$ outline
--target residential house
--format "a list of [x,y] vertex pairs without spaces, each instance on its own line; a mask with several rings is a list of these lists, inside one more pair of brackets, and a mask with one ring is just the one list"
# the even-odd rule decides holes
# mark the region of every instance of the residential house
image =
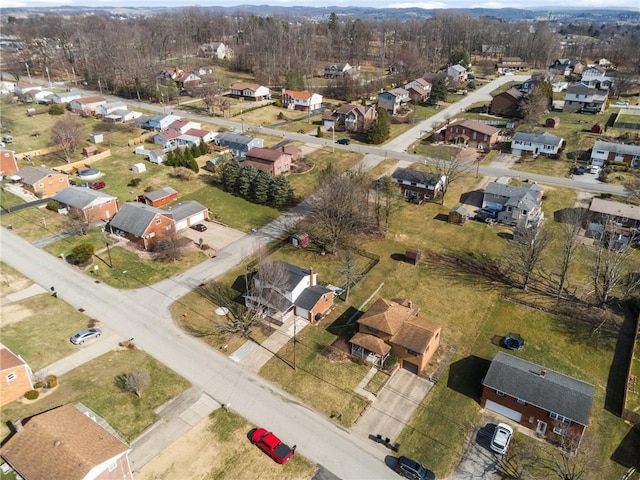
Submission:
[[171,218],[175,221],[175,230],[180,231],[201,222],[209,219],[209,209],[196,201],[192,200],[187,200],[170,206],[164,209],[164,215]]
[[398,184],[405,199],[414,203],[432,200],[440,195],[445,185],[447,180],[446,176],[424,172],[407,168],[396,168],[391,176]]
[[502,57],[496,65],[496,69],[498,74],[502,74],[510,72],[519,71],[528,69],[528,64],[519,57]]
[[51,98],[52,103],[59,104],[67,104],[72,101],[81,98],[83,93],[82,91],[77,90],[75,91],[56,93],[54,93]]
[[555,76],[550,72],[539,72],[533,74],[530,78],[524,81],[521,85],[519,89],[522,93],[528,94],[532,93],[535,86],[540,83],[544,83],[544,82],[553,84]]
[[174,81],[179,89],[187,89],[199,85],[201,78],[194,73],[185,72],[185,71],[177,67],[176,68],[167,70],[163,70],[155,77],[159,80],[168,80],[170,79]]
[[606,107],[606,103],[608,96],[608,91],[594,88],[579,83],[570,86],[566,91],[563,109],[564,112],[597,113],[603,113]]
[[334,63],[325,65],[324,70],[324,78],[333,79],[341,78],[346,76],[353,75],[350,71],[355,70],[357,73],[357,68],[352,66],[348,63],[340,63],[338,64]]
[[158,114],[147,119],[142,128],[154,130],[158,130],[162,131],[168,129],[171,124],[180,119],[180,117],[172,114]]
[[506,51],[507,47],[506,45],[494,44],[481,44],[481,52],[483,56],[487,57],[492,56],[490,57],[495,57],[503,55]]
[[107,100],[101,96],[88,96],[78,98],[69,102],[69,108],[72,112],[77,113],[88,115],[93,115],[98,113],[98,108],[103,105],[107,105]]
[[590,223],[587,230],[588,235],[597,237],[603,233],[610,235],[610,239],[613,243],[614,247],[619,250],[626,248],[632,238],[636,238],[640,231],[640,207],[635,205],[622,203],[598,198],[593,198],[589,207],[590,219]]
[[377,117],[377,110],[372,106],[346,104],[339,107],[332,112],[328,112],[323,117],[323,125],[333,127],[338,131],[346,131],[354,133],[365,133]]
[[39,89],[32,89],[25,91],[22,95],[26,102],[34,102],[42,104],[46,104],[51,103],[51,99],[54,94],[51,91]]
[[514,88],[510,88],[510,89],[494,96],[492,99],[490,106],[490,114],[512,118],[521,116],[520,108],[524,95],[522,92]]
[[96,110],[96,114],[103,116],[109,115],[115,111],[120,110],[128,110],[128,105],[124,102],[109,102],[104,104],[99,105]]
[[590,66],[583,70],[581,77],[581,82],[587,81],[591,79],[598,78],[604,78],[606,75],[606,69],[602,67],[593,65],[595,66]]
[[134,480],[128,456],[131,449],[124,439],[101,418],[82,404],[73,405],[69,404],[48,410],[32,416],[23,423],[19,420],[14,421],[15,432],[0,450],[0,455],[19,477],[28,480],[112,480],[117,479]]
[[293,315],[299,316],[313,323],[321,319],[334,305],[334,291],[317,284],[317,274],[311,269],[306,269],[284,262],[276,261],[270,268],[276,272],[259,271],[252,277],[252,287],[244,296],[245,304],[248,308],[260,310],[267,316],[280,325]]
[[233,156],[239,158],[244,158],[249,150],[255,148],[262,148],[264,143],[262,138],[233,133],[220,133],[214,137],[214,143],[219,146],[228,147]]
[[16,83],[5,81],[0,81],[0,95],[6,95],[16,93],[16,89],[17,89]]
[[519,227],[526,227],[530,225],[536,225],[543,219],[544,215],[541,206],[544,189],[535,183],[526,184],[519,186],[513,186],[495,182],[490,182],[485,188],[482,201],[482,208],[497,211],[497,221],[504,224]]
[[176,231],[174,219],[166,215],[166,211],[138,202],[128,202],[121,206],[119,211],[108,224],[108,228],[111,233],[126,238],[146,250],[153,248],[158,240],[170,237],[174,235]]
[[252,148],[247,153],[245,159],[242,163],[243,167],[250,166],[258,170],[264,171],[269,173],[273,176],[277,176],[289,173],[291,168],[291,156],[282,149]]
[[210,43],[206,43],[199,46],[197,52],[197,56],[203,58],[214,58],[220,60],[225,59],[228,55],[228,49],[223,42],[211,42]]
[[451,78],[454,83],[459,83],[463,82],[467,80],[468,73],[466,68],[461,65],[457,64],[456,65],[452,65],[448,67],[447,72],[447,76]]
[[159,208],[175,201],[178,199],[178,192],[174,189],[170,187],[165,187],[163,188],[143,193],[137,197],[137,201],[154,207]]
[[615,68],[613,64],[608,59],[604,58],[600,58],[599,60],[594,63],[598,66],[602,67],[608,70],[610,69],[614,69]]
[[545,155],[549,156],[558,154],[563,142],[562,138],[546,132],[538,133],[532,133],[516,132],[512,138],[511,147],[511,153],[514,155],[522,156],[528,153],[535,155]]
[[401,367],[415,374],[421,374],[439,347],[442,327],[438,324],[418,317],[419,308],[415,307],[411,301],[397,302],[380,298],[357,320],[358,332],[349,340],[352,355],[361,357],[379,367],[383,366],[386,359],[390,355],[396,355]]
[[15,155],[15,152],[10,150],[0,149],[0,177],[10,176],[14,174],[18,171],[18,167]]
[[177,147],[179,143],[179,138],[181,135],[178,131],[174,130],[165,130],[153,135],[152,140],[154,144],[159,145],[166,149],[173,149]]
[[17,95],[22,95],[26,94],[26,92],[35,90],[38,91],[44,90],[43,86],[39,84],[30,84],[20,85],[16,84],[15,89],[16,96]]
[[186,120],[178,119],[171,123],[168,127],[169,130],[175,130],[181,134],[186,134],[189,130],[194,129],[201,129],[201,123],[199,122],[190,121]]
[[432,87],[432,83],[422,78],[418,78],[404,85],[404,89],[408,91],[410,99],[416,103],[423,103],[427,101],[430,95]]
[[84,187],[71,186],[55,194],[52,199],[58,202],[61,208],[66,209],[69,213],[73,212],[79,214],[86,222],[91,223],[106,221],[113,217],[118,211],[118,201],[116,197],[100,191]]
[[588,424],[594,398],[595,390],[594,386],[574,378],[500,351],[493,359],[482,383],[481,406],[534,431],[539,435],[554,443],[573,442],[572,447],[577,449]]
[[577,75],[581,74],[586,66],[585,64],[578,60],[565,58],[563,59],[556,59],[549,67],[550,72],[558,75],[569,76],[573,74]]
[[283,89],[281,98],[282,106],[291,110],[312,111],[319,110],[322,106],[323,96],[319,94],[310,92],[306,90],[302,91],[287,90]]
[[252,83],[240,82],[230,86],[230,95],[236,98],[240,98],[251,101],[256,101],[271,100],[271,95],[270,91],[267,87]]
[[181,135],[180,138],[184,143],[185,145],[198,144],[202,142],[205,143],[209,143],[213,141],[216,135],[215,133],[210,131],[196,128],[193,128],[188,130],[185,134]]
[[134,111],[130,111],[126,109],[117,109],[102,117],[104,121],[116,123],[124,123],[131,122],[142,116],[141,112]]
[[282,151],[289,155],[291,157],[291,161],[294,163],[304,157],[302,150],[298,147],[294,145],[289,144],[282,147]]
[[23,360],[21,356],[15,354],[5,347],[0,346],[0,407],[19,399],[28,391],[33,390],[33,385],[32,378],[33,374],[28,364]]
[[476,148],[482,151],[488,151],[498,141],[499,129],[488,125],[478,121],[465,119],[459,119],[452,122],[446,127],[445,134],[445,141],[454,143],[467,145],[471,147]]
[[612,162],[622,162],[626,163],[628,167],[637,168],[640,166],[640,145],[632,145],[620,143],[616,143],[598,140],[595,143],[591,151],[590,164],[603,167]]
[[581,83],[586,86],[600,90],[610,90],[614,83],[614,79],[610,77],[606,76],[601,76],[595,77],[595,76],[590,78],[581,80]]
[[378,94],[377,103],[379,107],[384,109],[391,115],[396,115],[401,112],[402,109],[410,100],[409,92],[402,88],[395,88],[388,91],[384,91]]
[[20,177],[20,182],[24,188],[40,198],[44,198],[52,196],[70,186],[68,175],[43,166],[28,166],[19,170],[16,175]]

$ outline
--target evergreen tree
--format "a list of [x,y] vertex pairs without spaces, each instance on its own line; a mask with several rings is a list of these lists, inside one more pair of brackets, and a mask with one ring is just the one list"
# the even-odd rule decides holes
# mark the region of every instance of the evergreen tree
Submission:
[[254,178],[256,177],[258,172],[255,168],[251,167],[244,167],[241,171],[237,183],[237,191],[238,195],[246,199],[251,199],[252,187]]
[[276,208],[282,208],[292,204],[294,199],[294,191],[287,177],[281,176],[273,177],[271,182],[269,194],[269,204]]
[[183,164],[184,158],[184,152],[182,148],[177,148],[173,151],[174,153],[174,165],[172,166],[180,166]]
[[459,47],[454,49],[451,53],[449,57],[449,63],[453,65],[458,64],[462,65],[466,69],[470,64],[470,56],[468,51],[461,47]]
[[233,193],[237,193],[236,188],[241,169],[240,165],[238,161],[233,159],[223,165],[222,176],[222,182],[224,187],[226,191]]
[[434,82],[433,83],[431,92],[429,98],[429,103],[435,104],[440,101],[445,101],[447,93],[447,88],[445,79],[441,77]]
[[203,141],[201,141],[199,145],[200,152],[200,155],[205,155],[209,153],[209,147],[207,143]]
[[199,171],[199,167],[197,161],[194,159],[190,159],[192,160],[189,160],[186,166],[191,170],[196,173],[200,172]]
[[376,109],[377,113],[377,118],[371,125],[367,133],[367,143],[376,144],[381,144],[389,138],[390,132],[390,125],[388,115],[385,109],[379,107]]
[[255,203],[262,204],[266,204],[269,199],[269,193],[271,182],[272,176],[268,173],[264,171],[259,171],[255,177],[253,181],[252,190],[252,199]]
[[200,151],[199,144],[195,144],[194,142],[189,149],[191,154],[193,158],[198,158],[196,157],[200,156]]
[[188,166],[189,162],[194,159],[191,148],[185,148],[183,151],[183,159],[182,166]]
[[295,71],[291,71],[286,74],[284,88],[291,90],[301,91],[305,89],[304,76],[299,72]]
[[175,152],[176,151],[172,150],[166,154],[165,162],[164,163],[168,166],[173,167],[175,166],[176,158]]

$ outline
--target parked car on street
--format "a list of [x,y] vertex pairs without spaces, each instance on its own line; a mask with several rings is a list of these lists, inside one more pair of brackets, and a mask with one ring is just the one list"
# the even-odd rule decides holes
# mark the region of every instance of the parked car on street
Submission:
[[493,435],[490,446],[493,451],[500,454],[505,454],[507,451],[511,440],[513,435],[513,429],[508,425],[503,423],[499,423],[496,428]]
[[282,442],[277,436],[263,428],[258,428],[251,434],[251,441],[271,457],[279,464],[284,464],[294,455],[296,446],[290,447]]
[[350,143],[350,139],[343,138],[336,141],[337,144],[345,145],[349,145]]
[[395,467],[395,471],[404,477],[413,480],[425,480],[429,478],[434,478],[434,476],[422,465],[416,461],[404,456],[399,457]]
[[207,230],[207,227],[203,224],[200,223],[192,225],[189,227],[199,232],[203,232]]
[[71,343],[77,345],[81,345],[85,343],[85,341],[100,337],[102,332],[100,328],[92,328],[88,329],[82,330],[73,335],[70,339]]

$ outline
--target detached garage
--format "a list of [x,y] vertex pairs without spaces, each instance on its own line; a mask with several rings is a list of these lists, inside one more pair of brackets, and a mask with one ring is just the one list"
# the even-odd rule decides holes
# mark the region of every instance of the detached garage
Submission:
[[179,203],[166,209],[168,213],[167,215],[174,219],[176,227],[176,231],[180,231],[198,223],[209,219],[209,215],[208,208],[199,203],[200,202],[190,200]]

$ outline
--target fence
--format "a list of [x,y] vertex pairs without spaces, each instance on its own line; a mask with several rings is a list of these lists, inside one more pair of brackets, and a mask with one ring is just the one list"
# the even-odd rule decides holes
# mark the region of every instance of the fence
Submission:
[[[630,422],[637,426],[640,426],[640,413],[627,408],[627,398],[630,388],[631,381],[634,377],[631,372],[632,372],[633,363],[635,360],[636,349],[640,340],[639,338],[640,332],[638,328],[638,322],[640,319],[640,315],[636,319],[636,323],[634,327],[635,335],[634,343],[631,354],[631,358],[627,369],[625,387],[623,399],[623,409],[621,417],[625,420]],[[636,389],[638,388],[636,384]]]
[[133,147],[137,145],[145,143],[148,140],[152,138],[158,132],[148,132],[143,134],[138,137],[131,139],[128,140],[128,145],[129,147]]
[[75,170],[90,166],[93,163],[97,161],[111,156],[111,150],[105,150],[105,151],[81,160],[60,166],[54,167],[53,170],[54,170],[69,174]]

